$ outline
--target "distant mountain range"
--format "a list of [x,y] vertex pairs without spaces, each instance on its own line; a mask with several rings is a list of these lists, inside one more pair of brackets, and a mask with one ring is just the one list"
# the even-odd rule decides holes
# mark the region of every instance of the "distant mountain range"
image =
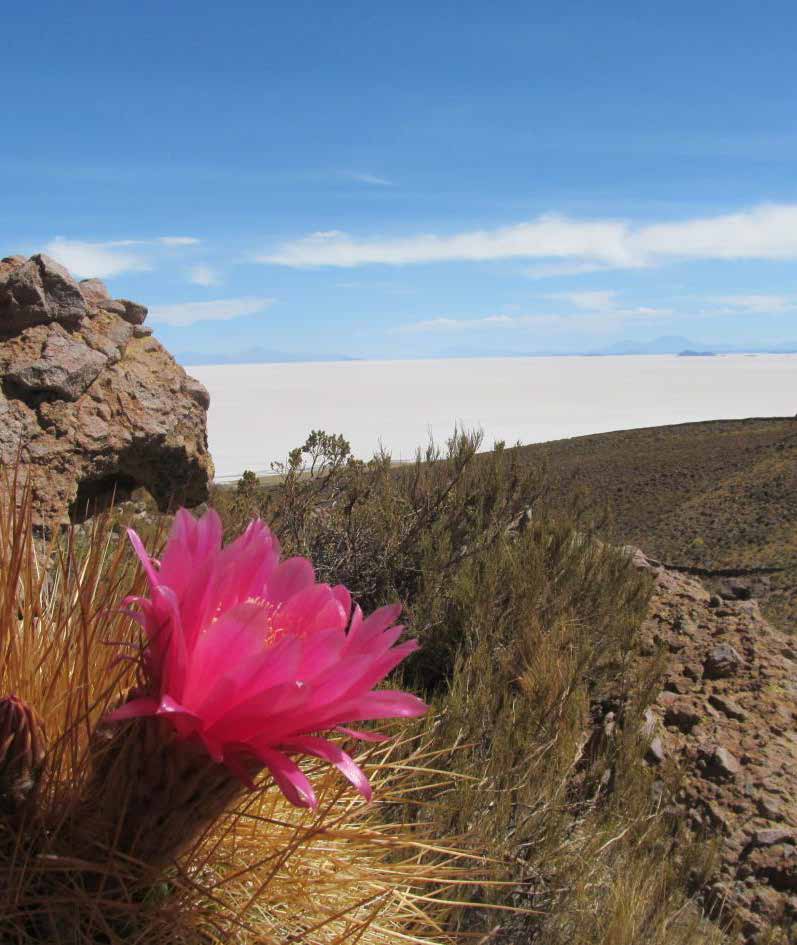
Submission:
[[645,342],[624,340],[613,344],[605,348],[587,353],[595,355],[632,355],[655,354],[679,354],[683,352],[720,353],[797,353],[797,341],[747,346],[732,345],[702,341],[698,342],[683,336],[661,336],[651,341]]
[[242,351],[227,354],[184,351],[175,353],[176,360],[183,365],[215,365],[265,363],[290,363],[313,362],[346,361],[357,360],[348,356],[336,354],[323,355],[302,353],[296,354],[257,347],[253,347]]
[[[551,349],[525,350],[502,349],[488,350],[465,347],[452,347],[429,354],[420,354],[403,358],[428,360],[454,358],[497,357],[552,357],[581,355],[593,356],[709,354],[776,354],[797,353],[797,341],[744,346],[698,341],[682,336],[660,336],[650,341],[621,340],[601,349],[582,351],[567,351]],[[256,346],[242,351],[225,354],[188,351],[178,351],[175,356],[180,364],[191,366],[266,363],[285,363],[351,361],[365,360],[337,353],[330,354],[290,353]]]
[[716,349],[713,345],[705,343],[699,343],[682,336],[662,336],[650,341],[644,342],[624,340],[612,344],[605,348],[588,353],[599,355],[620,355],[659,354],[677,354],[685,350],[693,350],[698,349],[715,351]]

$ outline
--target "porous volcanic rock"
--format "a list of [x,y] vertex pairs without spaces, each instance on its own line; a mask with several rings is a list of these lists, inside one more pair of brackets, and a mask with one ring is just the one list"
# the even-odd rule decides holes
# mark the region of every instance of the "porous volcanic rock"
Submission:
[[147,308],[127,300],[112,300],[105,285],[97,278],[77,283],[64,268],[44,254],[28,258],[16,256],[0,260],[0,468],[11,469],[19,461],[22,475],[30,481],[36,524],[48,526],[83,517],[89,511],[104,504],[113,493],[120,499],[137,487],[145,487],[163,511],[178,504],[195,505],[206,500],[213,467],[207,448],[206,420],[209,396],[200,383],[188,376],[143,324]]

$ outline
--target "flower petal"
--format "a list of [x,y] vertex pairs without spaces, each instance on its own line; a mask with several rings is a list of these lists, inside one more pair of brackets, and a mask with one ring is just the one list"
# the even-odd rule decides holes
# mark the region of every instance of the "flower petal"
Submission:
[[[289,695],[291,703],[306,701],[307,693],[297,691],[295,683],[303,647],[300,640],[289,637],[269,649],[264,648],[247,659],[242,657],[240,662],[217,661],[213,672],[192,680],[188,701],[202,716],[206,726],[243,727],[249,717],[260,718],[260,727],[253,730],[258,733]],[[203,665],[199,668],[204,672],[208,668]]]
[[266,598],[273,602],[281,602],[285,601],[298,592],[310,586],[314,583],[315,576],[312,564],[308,559],[300,557],[293,557],[282,562],[273,572],[269,580],[266,590]]
[[304,736],[291,739],[280,743],[280,748],[287,751],[299,752],[320,758],[335,766],[352,784],[365,799],[370,802],[372,798],[372,788],[366,776],[350,756],[337,745],[322,738],[309,736]]
[[179,603],[173,591],[165,585],[160,585],[152,590],[153,622],[157,621],[157,626],[153,633],[148,635],[160,657],[161,675],[161,684],[164,690],[170,692],[178,700],[182,698],[188,666],[188,654],[184,634]]
[[351,606],[352,604],[351,595],[347,588],[343,585],[336,585],[331,588],[333,594],[344,612],[346,617],[346,621],[348,622],[351,612]]
[[317,809],[318,802],[312,786],[307,778],[295,763],[279,751],[269,747],[252,744],[253,752],[268,768],[278,786],[288,800],[296,806]]
[[217,513],[211,508],[199,521],[186,509],[180,509],[176,514],[163,557],[159,574],[161,582],[169,585],[181,599],[194,581],[198,568],[210,565],[220,551],[223,531],[221,521]]
[[147,552],[139,535],[132,528],[128,528],[127,533],[129,540],[147,575],[151,588],[157,587],[159,583],[158,575]]
[[106,716],[106,720],[115,722],[124,721],[129,719],[138,718],[156,715],[160,704],[156,698],[144,697],[128,701],[111,712]]
[[348,617],[328,586],[324,584],[311,584],[294,594],[279,606],[274,617],[274,622],[277,627],[287,633],[308,637],[322,630],[333,628],[344,630]]
[[395,623],[403,607],[399,604],[382,607],[375,611],[364,620],[352,621],[352,627],[349,634],[350,644],[356,643],[358,647],[364,647],[368,641]]
[[267,623],[267,613],[262,605],[251,603],[232,608],[199,634],[191,656],[190,668],[187,675],[184,698],[193,706],[202,695],[207,693],[220,677],[237,675],[236,670],[254,657],[261,663],[267,655],[264,639]]
[[178,715],[182,715],[193,720],[199,721],[199,717],[167,695],[161,699],[158,709],[157,715],[166,717]]
[[419,698],[409,693],[395,690],[378,690],[366,694],[353,702],[349,705],[345,720],[349,722],[404,717],[417,717],[423,715],[428,710],[428,706]]

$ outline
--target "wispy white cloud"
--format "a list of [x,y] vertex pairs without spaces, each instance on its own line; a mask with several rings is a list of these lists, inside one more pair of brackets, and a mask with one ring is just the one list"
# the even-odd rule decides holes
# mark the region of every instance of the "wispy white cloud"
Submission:
[[419,321],[400,326],[393,330],[397,333],[460,332],[531,328],[565,329],[580,326],[599,329],[639,320],[653,321],[670,317],[672,309],[649,306],[631,306],[620,303],[617,291],[596,291],[551,294],[545,297],[566,303],[577,311],[551,313],[495,314],[483,317],[459,318],[442,317]]
[[133,271],[146,271],[152,267],[146,257],[137,251],[130,251],[129,247],[136,245],[136,241],[120,241],[97,243],[78,241],[57,237],[45,246],[45,252],[63,265],[78,277],[88,277],[107,278]]
[[797,259],[797,204],[769,204],[739,212],[674,222],[633,225],[623,220],[576,220],[553,214],[501,228],[469,231],[447,235],[428,234],[360,240],[339,231],[320,232],[280,244],[272,251],[256,255],[256,261],[289,267],[351,267],[372,264],[398,265],[420,263],[517,259],[566,260],[577,267],[636,268],[676,260],[705,259]]
[[190,302],[152,306],[149,311],[150,321],[181,327],[204,321],[225,321],[260,313],[272,305],[275,300],[271,298],[257,297],[246,297],[197,302]]
[[543,263],[528,267],[523,271],[526,276],[533,279],[542,279],[582,275],[605,271],[612,269],[610,265],[592,262],[567,262],[563,263]]
[[517,317],[507,316],[488,316],[481,318],[455,318],[441,317],[409,323],[396,327],[393,332],[397,334],[412,333],[439,333],[484,330],[490,328],[508,327],[517,322]]
[[606,311],[616,308],[616,302],[617,292],[613,290],[597,290],[593,291],[580,291],[549,294],[548,298],[566,301],[577,308],[595,311]]
[[644,258],[664,257],[686,259],[753,259],[784,260],[797,259],[797,204],[766,204],[744,211],[717,216],[651,225],[642,228],[633,234],[634,249]]
[[147,271],[155,268],[152,250],[158,245],[172,248],[189,247],[198,244],[201,240],[191,237],[159,237],[152,239],[124,239],[108,241],[91,241],[73,240],[58,236],[45,245],[46,252],[79,277],[111,278],[128,272]]
[[493,315],[480,318],[449,318],[443,317],[419,321],[397,327],[394,333],[445,333],[509,329],[516,328],[564,326],[578,321],[582,316],[570,316],[558,314],[534,314],[513,316],[503,315]]
[[344,172],[343,176],[352,180],[368,185],[384,187],[391,187],[396,186],[394,182],[386,178],[376,175],[368,173],[348,172]]
[[376,263],[397,265],[404,264],[459,261],[463,260],[480,261],[528,257],[579,257],[596,258],[615,266],[630,265],[634,263],[625,246],[625,224],[613,222],[582,223],[555,216],[546,216],[534,221],[492,230],[480,230],[445,236],[431,234],[380,240],[358,240],[338,231],[314,233],[307,237],[282,244],[275,252],[256,256],[257,261],[291,267],[322,266],[350,267]]
[[202,243],[200,239],[194,237],[184,236],[162,236],[156,240],[163,245],[174,247],[187,246],[193,246]]
[[797,310],[797,300],[786,296],[769,294],[742,294],[717,297],[710,301],[724,307],[729,311],[741,314],[778,314]]
[[188,281],[194,284],[209,287],[217,285],[221,282],[221,278],[216,270],[210,266],[203,264],[192,267],[187,273]]
[[564,301],[577,309],[590,314],[600,316],[609,315],[621,320],[633,319],[639,317],[664,317],[672,314],[672,309],[659,306],[630,305],[622,301],[619,294],[616,290],[594,290],[557,293],[548,294],[547,298]]

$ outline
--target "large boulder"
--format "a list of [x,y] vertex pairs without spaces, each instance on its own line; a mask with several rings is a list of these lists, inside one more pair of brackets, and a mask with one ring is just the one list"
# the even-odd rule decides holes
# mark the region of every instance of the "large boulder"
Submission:
[[84,342],[73,337],[55,324],[53,332],[45,338],[40,357],[32,361],[24,358],[9,361],[3,382],[7,389],[20,391],[22,396],[35,396],[38,391],[63,400],[76,401],[87,390],[109,361],[108,355],[94,349]]
[[12,264],[21,257],[9,257],[2,261],[9,270],[0,285],[0,333],[12,334],[33,325],[55,322],[71,325],[78,323],[87,313],[88,305],[77,283],[66,269],[45,254],[37,254],[18,266]]
[[8,258],[0,261],[0,467],[11,470],[16,464],[31,486],[36,524],[48,526],[80,518],[115,494],[119,499],[138,486],[145,487],[164,511],[178,504],[195,505],[206,500],[213,467],[207,448],[207,391],[182,369],[142,323],[147,309],[127,300],[112,300],[99,279],[77,283],[64,268],[44,255]]
[[79,284],[79,288],[84,298],[90,303],[97,304],[110,299],[111,297],[106,285],[98,278],[82,279]]

